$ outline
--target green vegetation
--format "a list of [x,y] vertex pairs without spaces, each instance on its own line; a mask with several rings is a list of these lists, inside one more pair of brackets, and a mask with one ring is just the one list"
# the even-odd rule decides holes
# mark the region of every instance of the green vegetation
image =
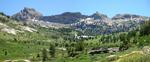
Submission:
[[142,26],[140,31],[141,35],[149,35],[150,33],[150,28],[149,30],[150,26],[150,19],[148,22],[147,20],[143,26]]
[[149,62],[150,61],[149,56],[150,58],[150,55],[144,55],[137,53],[134,54],[126,57],[125,57],[119,60],[121,61],[118,62]]
[[[39,30],[36,32],[29,32],[19,33],[16,35],[9,34],[5,32],[0,32],[0,62],[7,60],[15,60],[26,59],[35,62],[41,61],[44,62],[51,62],[49,61],[56,62],[110,62],[114,61],[123,62],[148,62],[150,61],[149,56],[150,58],[150,55],[145,53],[141,54],[135,53],[130,55],[130,56],[121,57],[119,56],[124,56],[125,54],[129,54],[133,52],[134,51],[140,51],[144,52],[142,50],[144,46],[150,46],[150,25],[149,23],[150,21],[146,21],[148,22],[142,26],[141,30],[135,31],[124,32],[109,34],[95,36],[91,38],[77,38],[76,39],[75,34],[80,35],[84,34],[79,31],[67,28],[63,29],[43,28],[44,27],[35,26],[37,27],[31,26],[29,26]],[[13,20],[9,18],[6,18],[7,22],[2,22],[6,20],[2,17],[0,20],[0,22],[4,23],[11,27],[16,28],[15,26],[21,25],[23,24],[16,22],[17,24],[15,24],[9,20]],[[99,50],[101,47],[102,51],[103,52],[95,52],[95,50]],[[119,48],[119,51],[116,51],[115,48]],[[92,51],[92,54],[88,53]],[[111,50],[108,51],[109,47]],[[113,50],[117,52],[112,52]]]

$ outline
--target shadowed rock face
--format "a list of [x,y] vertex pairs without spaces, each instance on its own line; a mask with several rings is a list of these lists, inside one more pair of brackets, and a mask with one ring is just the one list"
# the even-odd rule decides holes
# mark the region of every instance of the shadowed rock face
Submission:
[[73,12],[75,13],[71,12],[66,12],[59,15],[47,16],[40,17],[42,18],[39,19],[46,21],[58,23],[67,24],[75,23],[79,21],[79,20],[87,17],[86,15],[83,15],[79,12]]
[[126,19],[137,18],[141,18],[142,16],[130,14],[119,14],[115,15],[112,19],[114,20],[121,19]]
[[25,21],[29,19],[38,18],[42,16],[42,14],[34,9],[33,8],[29,8],[25,7],[24,9],[12,16],[14,18],[18,20],[22,20]]

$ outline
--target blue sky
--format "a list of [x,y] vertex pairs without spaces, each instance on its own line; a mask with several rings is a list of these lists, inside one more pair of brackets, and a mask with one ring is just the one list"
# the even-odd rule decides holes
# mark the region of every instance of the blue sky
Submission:
[[81,12],[81,13],[86,15],[90,15],[96,12],[97,11],[101,13],[107,14],[110,17],[114,16],[115,14],[122,13],[120,14],[128,13],[141,15],[146,16],[150,16],[150,0],[0,0],[0,11],[6,13],[8,15],[12,15],[18,12],[24,8],[25,7],[34,8],[40,12],[44,15],[51,15],[60,14],[64,12]]

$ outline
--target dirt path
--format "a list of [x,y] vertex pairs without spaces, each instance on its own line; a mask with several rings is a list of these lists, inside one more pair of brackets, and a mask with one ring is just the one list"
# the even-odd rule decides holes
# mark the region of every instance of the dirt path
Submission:
[[131,52],[131,53],[120,56],[119,55],[119,59],[116,61],[113,62],[120,62],[121,59],[127,57],[128,57],[135,54],[145,54],[141,51],[135,51]]

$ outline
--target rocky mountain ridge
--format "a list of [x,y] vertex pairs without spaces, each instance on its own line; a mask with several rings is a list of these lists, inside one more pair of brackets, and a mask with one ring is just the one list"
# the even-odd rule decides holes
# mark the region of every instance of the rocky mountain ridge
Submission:
[[145,21],[149,19],[149,17],[143,16],[132,14],[118,14],[111,18],[110,19],[107,15],[99,13],[100,12],[97,12],[91,15],[84,15],[79,12],[67,12],[57,15],[48,16],[44,16],[40,13],[34,9],[32,8],[26,8],[26,7],[18,13],[12,16],[13,18],[18,19],[23,21],[27,21],[29,24],[40,25],[40,26],[48,28],[48,27],[57,28],[74,28],[74,29],[82,31],[86,33],[90,32],[90,33],[94,32],[96,34],[107,34],[115,32],[121,32],[128,31],[134,29],[139,26],[139,25],[144,23]]
[[65,12],[61,14],[48,16],[44,16],[39,12],[32,8],[29,8],[25,7],[24,9],[17,13],[12,16],[12,17],[17,19],[21,20],[25,21],[23,20],[34,19],[41,20],[51,22],[61,23],[65,24],[69,24],[74,23],[80,20],[80,19],[93,18],[94,18],[95,21],[97,19],[102,20],[106,20],[104,19],[108,20],[107,19],[111,20],[126,19],[142,18],[146,18],[146,16],[142,16],[134,14],[117,14],[111,18],[110,18],[106,15],[98,12],[98,11],[95,13],[91,15],[84,15],[79,12]]

